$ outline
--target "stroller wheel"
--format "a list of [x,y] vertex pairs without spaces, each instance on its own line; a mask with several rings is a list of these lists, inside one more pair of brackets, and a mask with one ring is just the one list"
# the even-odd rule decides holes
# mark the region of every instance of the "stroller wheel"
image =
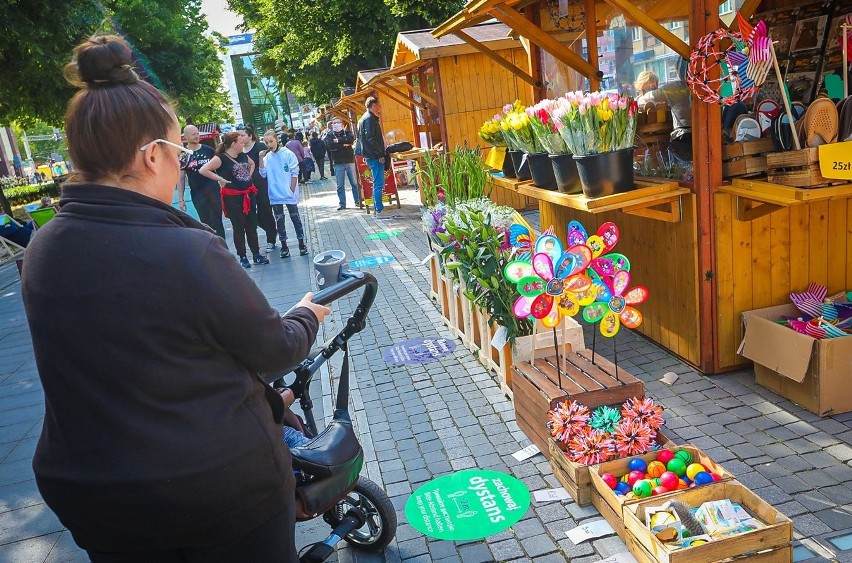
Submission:
[[382,550],[389,544],[395,535],[397,527],[397,517],[395,509],[386,492],[375,483],[364,477],[360,476],[353,490],[332,509],[325,514],[324,519],[333,527],[339,520],[338,514],[343,515],[351,508],[356,508],[363,512],[366,518],[366,522],[364,526],[351,532],[343,539],[353,546],[369,550]]

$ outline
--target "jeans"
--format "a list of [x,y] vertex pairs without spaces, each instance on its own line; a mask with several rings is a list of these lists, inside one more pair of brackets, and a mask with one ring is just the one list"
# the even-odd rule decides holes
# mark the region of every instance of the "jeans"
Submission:
[[222,215],[222,204],[220,194],[218,188],[214,188],[191,192],[191,200],[199,216],[200,221],[210,227],[223,239],[225,239],[225,232]]
[[373,199],[374,207],[376,212],[381,212],[384,208],[382,199],[383,197],[383,190],[385,181],[384,176],[384,164],[377,159],[369,158],[365,160],[371,171],[373,182]]
[[358,185],[355,178],[356,172],[356,167],[355,163],[336,163],[334,166],[334,171],[337,183],[337,192],[340,206],[346,206],[345,185],[345,177],[348,177],[352,191],[355,207],[361,203]]
[[323,157],[315,157],[316,166],[319,172],[321,180],[325,178],[324,164],[325,158]]
[[251,203],[249,213],[243,215],[243,206],[244,196],[240,195],[236,196],[226,196],[223,198],[226,211],[232,223],[233,231],[233,242],[238,255],[242,257],[246,256],[246,239],[254,256],[260,256],[259,245],[257,231],[257,215],[256,210],[257,206],[255,194],[250,194]]
[[[284,209],[284,204],[272,204],[272,210],[276,223],[278,235],[282,245],[286,244],[287,238]],[[285,204],[295,230],[297,240],[301,243],[304,239],[304,231],[297,204]]]

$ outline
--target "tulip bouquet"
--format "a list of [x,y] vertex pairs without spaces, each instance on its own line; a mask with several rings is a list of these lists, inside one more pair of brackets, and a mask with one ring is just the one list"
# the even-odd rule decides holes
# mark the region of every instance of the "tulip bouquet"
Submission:
[[503,118],[502,114],[496,114],[492,119],[483,123],[478,132],[480,138],[486,143],[492,146],[508,146],[500,123]]
[[529,154],[534,153],[542,152],[542,148],[538,143],[528,115],[520,101],[516,99],[515,104],[504,106],[504,116],[501,122],[501,128],[510,148],[523,151]]
[[576,155],[598,154],[626,149],[633,146],[636,127],[636,116],[638,104],[629,97],[616,94],[570,92],[563,97],[557,99],[551,114],[570,152]]
[[534,106],[528,107],[525,110],[539,146],[546,152],[553,154],[563,154],[568,152],[565,142],[560,134],[558,125],[556,121],[553,117],[553,113],[558,107],[558,102],[555,100],[545,99]]

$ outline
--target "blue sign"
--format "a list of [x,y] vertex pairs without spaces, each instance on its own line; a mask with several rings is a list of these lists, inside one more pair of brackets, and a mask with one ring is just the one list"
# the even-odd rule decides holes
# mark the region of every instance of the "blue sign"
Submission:
[[452,353],[456,347],[456,342],[452,339],[434,337],[432,338],[417,338],[404,341],[384,350],[382,356],[386,363],[398,365],[427,363],[440,359]]
[[232,46],[251,43],[253,38],[253,33],[247,33],[249,34],[244,34],[228,36],[229,42],[229,46]]
[[382,265],[394,261],[394,256],[369,256],[349,263],[350,268],[368,268]]

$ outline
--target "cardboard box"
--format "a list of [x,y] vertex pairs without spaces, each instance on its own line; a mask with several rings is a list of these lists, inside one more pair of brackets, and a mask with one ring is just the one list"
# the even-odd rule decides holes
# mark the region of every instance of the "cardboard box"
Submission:
[[737,352],[754,362],[757,383],[823,417],[852,411],[852,393],[848,392],[852,379],[852,336],[820,340],[804,335],[776,322],[784,316],[797,316],[802,315],[793,304],[779,306],[743,312],[744,338]]

